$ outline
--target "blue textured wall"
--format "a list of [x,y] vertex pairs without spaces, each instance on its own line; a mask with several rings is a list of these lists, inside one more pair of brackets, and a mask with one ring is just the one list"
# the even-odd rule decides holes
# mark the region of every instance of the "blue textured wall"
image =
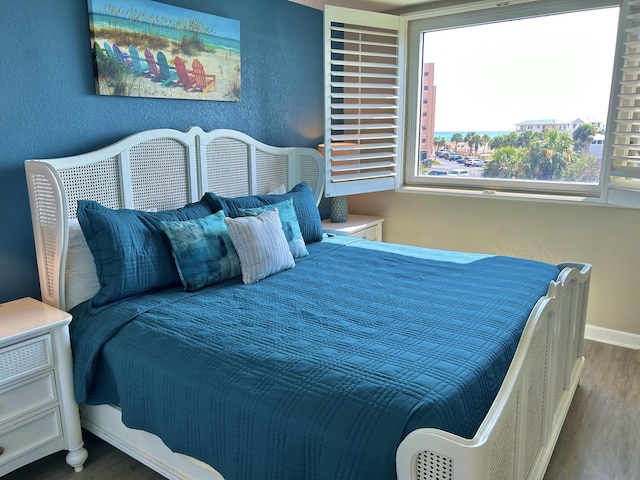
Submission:
[[205,129],[228,128],[240,130],[268,144],[278,145],[315,146],[322,141],[323,118],[322,113],[322,12],[281,0],[165,0],[175,5],[238,20],[241,28],[241,52],[242,100],[236,103],[95,96],[86,0],[30,0],[26,2],[4,1],[0,2],[0,80],[0,208],[0,302],[26,296],[40,297],[35,254],[23,162],[27,159],[74,155],[107,145],[137,131],[155,128],[172,128],[184,130],[195,124]]

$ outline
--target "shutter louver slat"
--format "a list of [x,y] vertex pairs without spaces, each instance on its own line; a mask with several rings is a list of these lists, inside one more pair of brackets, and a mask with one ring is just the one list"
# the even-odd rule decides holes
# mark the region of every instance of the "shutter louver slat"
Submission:
[[402,75],[401,55],[404,25],[397,16],[326,6],[325,11],[325,140],[324,150],[327,169],[325,192],[327,196],[337,196],[391,189],[395,189],[401,141]]
[[607,187],[607,203],[631,206],[640,206],[640,0],[624,1],[622,5],[623,12],[621,17],[625,23],[623,31],[625,32],[624,47],[620,60],[619,71],[619,82],[617,88],[617,105],[610,148],[611,154],[609,158],[609,181]]
[[616,174],[619,176],[627,178],[632,178],[636,179],[640,178],[640,169],[639,169],[635,167],[620,167],[613,170],[611,174]]
[[[390,79],[396,81],[399,77],[395,74],[387,74],[375,72],[376,73],[360,72],[352,72],[344,71],[346,72],[341,72],[341,76],[344,77],[370,78],[383,79]],[[394,83],[394,88],[398,88],[397,82],[395,85]]]

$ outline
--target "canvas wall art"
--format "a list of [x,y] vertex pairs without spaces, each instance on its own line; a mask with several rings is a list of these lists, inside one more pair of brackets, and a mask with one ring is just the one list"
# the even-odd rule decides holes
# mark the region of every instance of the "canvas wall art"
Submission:
[[239,21],[170,5],[155,0],[88,0],[91,40],[95,69],[96,94],[105,95],[219,101],[239,101],[241,95],[240,25]]

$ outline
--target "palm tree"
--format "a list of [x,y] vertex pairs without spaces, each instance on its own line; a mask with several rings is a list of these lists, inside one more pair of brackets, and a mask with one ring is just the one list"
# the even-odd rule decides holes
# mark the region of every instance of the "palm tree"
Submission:
[[521,133],[518,137],[516,143],[516,147],[526,148],[530,148],[532,142],[534,138],[539,137],[537,138],[542,138],[540,132],[535,132],[528,130]]
[[451,137],[451,142],[453,142],[454,146],[454,150],[457,155],[457,147],[458,143],[463,141],[465,139],[464,138],[461,133],[454,133]]
[[439,137],[435,137],[434,140],[434,144],[436,148],[437,149],[441,149],[447,142],[445,138],[441,136]]
[[475,152],[475,155],[477,155],[478,145],[479,147],[480,141],[480,136],[475,132],[468,132],[466,136],[464,137],[464,141],[468,144],[469,148]]
[[582,124],[574,130],[572,135],[575,146],[577,152],[584,154],[588,154],[588,148],[594,137],[597,132],[597,128],[591,124]]
[[573,142],[570,135],[552,129],[544,131],[542,138],[534,137],[530,151],[533,178],[539,180],[560,180],[567,166],[571,162],[573,151]]
[[481,143],[483,146],[483,153],[486,153],[486,150],[487,146],[491,140],[491,137],[487,134],[483,134],[480,138]]
[[510,146],[505,146],[495,150],[492,157],[492,161],[486,164],[483,171],[483,176],[493,178],[520,179],[529,179],[531,174],[528,159],[529,155],[526,149],[517,148]]

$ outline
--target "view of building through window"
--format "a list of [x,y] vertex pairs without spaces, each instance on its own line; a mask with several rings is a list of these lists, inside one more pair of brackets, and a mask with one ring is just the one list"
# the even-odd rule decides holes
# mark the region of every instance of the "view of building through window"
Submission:
[[611,85],[619,8],[593,10],[427,32],[423,33],[423,47],[418,172],[423,175],[551,181],[597,184],[599,180]]

